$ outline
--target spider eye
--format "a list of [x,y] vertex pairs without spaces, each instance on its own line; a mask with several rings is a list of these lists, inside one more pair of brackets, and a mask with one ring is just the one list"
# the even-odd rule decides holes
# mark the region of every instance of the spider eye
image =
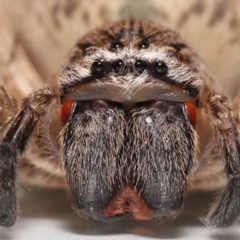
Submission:
[[102,75],[104,74],[106,65],[105,62],[102,61],[102,60],[98,60],[94,62],[93,63],[91,67],[92,73],[95,75]]
[[112,44],[110,49],[113,50],[118,50],[123,48],[123,44],[120,42],[115,42]]
[[149,48],[149,41],[146,37],[146,39],[143,39],[141,42],[138,47],[140,48],[138,49],[145,49]]
[[195,105],[191,102],[185,102],[185,105],[186,111],[188,115],[189,120],[192,126],[195,127],[196,123],[196,109]]
[[145,61],[141,60],[136,60],[134,67],[136,71],[140,74],[146,69],[147,65],[147,63]]
[[166,64],[163,62],[158,60],[154,62],[153,67],[153,72],[154,70],[155,74],[159,75],[163,76],[161,75],[166,75],[168,72],[168,68]]
[[69,99],[65,101],[62,107],[62,121],[64,125],[67,121],[71,112],[73,101],[72,99]]
[[117,60],[113,62],[112,67],[116,73],[118,73],[122,71],[124,64],[122,60],[121,59],[117,59]]

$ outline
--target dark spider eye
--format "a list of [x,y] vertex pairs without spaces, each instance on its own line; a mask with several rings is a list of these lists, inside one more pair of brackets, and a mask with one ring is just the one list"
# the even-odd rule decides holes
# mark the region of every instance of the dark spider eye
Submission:
[[166,64],[163,62],[158,60],[153,63],[153,68],[154,72],[158,75],[166,75],[168,72],[168,68]]
[[102,61],[102,60],[98,60],[94,62],[93,63],[91,67],[92,73],[96,75],[103,75],[105,71],[105,66],[106,66],[105,62]]
[[118,59],[112,63],[112,67],[115,72],[118,73],[122,71],[124,64],[124,62],[120,59]]
[[149,40],[147,39],[143,39],[139,45],[139,49],[147,49],[149,46]]
[[136,60],[134,67],[136,71],[140,74],[146,69],[147,65],[147,63],[145,61],[141,60]]
[[122,49],[123,48],[123,44],[119,42],[115,42],[111,45],[111,49],[114,50]]

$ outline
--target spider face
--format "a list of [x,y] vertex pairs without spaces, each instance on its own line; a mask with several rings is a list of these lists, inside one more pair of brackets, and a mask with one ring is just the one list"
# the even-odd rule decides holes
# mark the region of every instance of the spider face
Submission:
[[195,141],[196,109],[199,103],[199,93],[201,89],[201,82],[196,57],[187,47],[178,35],[167,29],[136,21],[124,21],[95,31],[87,35],[79,41],[61,78],[60,85],[63,93],[62,98],[62,116],[65,127],[63,135],[65,173],[73,196],[74,207],[77,211],[102,221],[112,221],[121,218],[131,212],[136,219],[165,218],[175,216],[183,206],[185,193],[188,185],[188,180],[193,168],[196,151]]
[[209,172],[208,164],[222,158],[228,184],[204,221],[208,225],[220,227],[232,224],[238,218],[240,210],[240,134],[239,97],[232,104],[226,96],[217,94],[213,87],[213,81],[206,72],[202,63],[174,31],[145,22],[131,20],[118,22],[95,30],[79,40],[72,52],[69,60],[56,84],[51,84],[53,89],[44,88],[30,94],[26,97],[16,113],[16,101],[6,93],[3,87],[0,88],[0,100],[4,103],[1,110],[14,120],[6,121],[7,117],[2,115],[0,150],[0,226],[12,226],[16,220],[17,204],[15,190],[15,182],[17,158],[27,179],[41,179],[41,183],[50,184],[54,181],[57,186],[66,181],[73,200],[73,206],[77,213],[83,214],[102,221],[116,221],[129,214],[140,220],[155,218],[163,220],[175,217],[183,207],[185,195],[190,182],[202,168]]

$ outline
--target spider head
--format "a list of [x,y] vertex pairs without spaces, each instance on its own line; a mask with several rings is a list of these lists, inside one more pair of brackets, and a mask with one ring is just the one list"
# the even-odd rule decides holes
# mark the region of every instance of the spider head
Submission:
[[100,220],[107,221],[117,220],[130,213],[137,219],[146,219],[157,218],[164,219],[176,216],[183,206],[185,194],[188,186],[190,177],[196,164],[197,144],[198,121],[201,120],[201,93],[203,86],[200,65],[194,53],[190,50],[176,33],[168,29],[139,21],[122,21],[96,30],[88,34],[78,42],[62,75],[60,85],[62,96],[63,141],[64,163],[66,176],[73,199],[73,204],[76,211]]

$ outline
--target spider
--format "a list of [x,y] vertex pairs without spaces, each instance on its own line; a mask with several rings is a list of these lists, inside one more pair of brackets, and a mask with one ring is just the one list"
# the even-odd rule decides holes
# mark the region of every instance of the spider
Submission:
[[186,44],[177,33],[165,27],[139,20],[122,20],[94,30],[80,39],[75,46],[59,77],[51,82],[49,87],[30,93],[20,104],[1,87],[0,91],[1,115],[0,168],[0,226],[12,226],[15,222],[17,205],[15,185],[17,171],[22,172],[25,180],[31,179],[34,183],[64,185],[68,189],[72,197],[72,204],[75,212],[106,222],[116,221],[130,214],[136,219],[143,220],[155,218],[162,220],[176,217],[184,205],[184,201],[187,191],[199,169],[204,167],[208,159],[219,158],[223,161],[225,173],[229,182],[204,220],[205,224],[215,227],[227,226],[235,222],[240,212],[240,142],[239,97],[233,103],[225,96],[214,91],[214,81],[206,71],[200,59]]

